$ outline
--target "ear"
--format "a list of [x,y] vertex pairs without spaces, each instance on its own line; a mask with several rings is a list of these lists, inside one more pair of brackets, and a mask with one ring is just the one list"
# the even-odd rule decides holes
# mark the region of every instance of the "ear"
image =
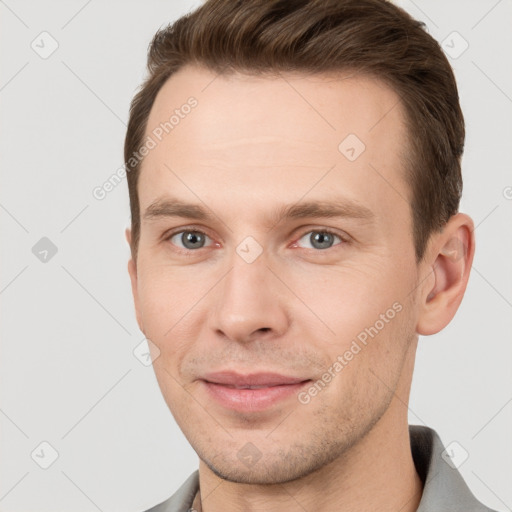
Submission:
[[[144,333],[143,319],[142,314],[140,307],[138,293],[138,283],[137,268],[136,263],[133,259],[133,255],[132,250],[131,252],[131,256],[128,262],[128,272],[130,277],[132,293],[134,301],[135,310],[137,322],[141,331]],[[126,228],[125,233],[126,239],[131,250],[131,232],[130,228]]]
[[420,312],[416,329],[418,334],[423,335],[435,334],[444,328],[453,318],[462,300],[468,282],[475,249],[474,224],[471,218],[467,214],[458,213],[451,218],[441,232],[432,235],[427,252],[426,271],[431,274],[424,282],[420,296]]

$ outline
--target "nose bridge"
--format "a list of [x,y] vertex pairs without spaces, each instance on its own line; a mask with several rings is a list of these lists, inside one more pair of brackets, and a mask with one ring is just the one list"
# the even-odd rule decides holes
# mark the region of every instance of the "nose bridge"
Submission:
[[268,267],[268,258],[263,252],[253,260],[245,258],[251,254],[251,249],[244,253],[245,246],[242,244],[236,248],[230,260],[230,271],[224,281],[222,288],[222,298],[220,304],[234,312],[238,312],[245,315],[247,314],[246,308],[250,307],[253,310],[260,309],[266,303],[271,294],[268,293],[271,286],[268,280],[268,275],[270,271]]

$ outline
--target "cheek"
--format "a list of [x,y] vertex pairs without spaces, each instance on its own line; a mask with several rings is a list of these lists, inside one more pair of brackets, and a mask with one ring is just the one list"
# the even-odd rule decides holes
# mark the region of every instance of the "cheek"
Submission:
[[385,315],[384,321],[395,316],[396,311],[391,310],[386,317],[386,312],[392,308],[394,303],[399,302],[402,295],[397,281],[391,278],[385,270],[376,265],[361,265],[340,269],[320,267],[313,272],[296,272],[288,277],[294,290],[303,303],[296,306],[302,310],[296,309],[294,316],[304,329],[321,328],[318,332],[322,337],[322,343],[334,346],[341,350],[362,332],[379,322],[378,327],[381,327],[381,315]]
[[195,299],[197,301],[205,290],[207,285],[204,279],[204,275],[199,279],[197,275],[197,271],[194,272],[191,267],[178,267],[170,265],[152,264],[147,263],[141,270],[139,274],[139,293],[142,305],[149,314],[163,313],[165,315],[177,316],[180,310]]
[[[318,348],[328,355],[326,368],[314,385],[315,389],[307,390],[308,396],[302,398],[316,403],[311,409],[329,404],[334,407],[331,414],[337,416],[340,422],[348,424],[359,421],[363,422],[378,412],[382,414],[389,403],[402,371],[403,362],[410,337],[410,324],[406,308],[396,302],[388,308],[372,310],[357,309],[354,305],[346,306],[346,322],[341,321],[334,327],[338,329],[336,341],[326,346],[322,342],[318,342]],[[353,308],[354,316],[349,318]]]
[[[309,314],[299,316],[297,310],[294,316],[300,324],[300,330],[305,333],[303,339],[315,344],[317,350],[325,355],[328,374],[321,375],[321,380],[329,381],[328,390],[319,401],[330,400],[340,404],[341,411],[351,402],[358,403],[357,407],[367,407],[361,402],[368,401],[367,405],[386,402],[389,397],[389,387],[395,386],[412,328],[409,318],[411,312],[407,298],[408,293],[407,274],[402,275],[403,280],[394,279],[395,272],[376,266],[360,266],[356,269],[332,270],[323,274],[317,272],[316,279],[299,279],[295,281],[297,293],[315,312],[322,321]],[[351,409],[349,414],[360,414]]]
[[159,348],[163,352],[170,350],[177,351],[180,347],[180,343],[187,339],[186,330],[190,328],[189,316],[193,317],[193,309],[201,300],[209,288],[208,284],[176,270],[153,268],[145,272],[141,272],[139,278],[139,307],[141,311],[146,334]]

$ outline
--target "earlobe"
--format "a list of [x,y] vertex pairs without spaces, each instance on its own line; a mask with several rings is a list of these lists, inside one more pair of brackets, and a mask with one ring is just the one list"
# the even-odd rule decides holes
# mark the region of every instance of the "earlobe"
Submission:
[[462,300],[468,281],[474,254],[475,243],[474,236],[474,226],[470,217],[459,213],[452,217],[441,233],[435,235],[431,247],[431,269],[432,277],[425,280],[425,286],[420,297],[422,304],[417,326],[417,334],[426,335],[435,334],[444,328],[453,318]]

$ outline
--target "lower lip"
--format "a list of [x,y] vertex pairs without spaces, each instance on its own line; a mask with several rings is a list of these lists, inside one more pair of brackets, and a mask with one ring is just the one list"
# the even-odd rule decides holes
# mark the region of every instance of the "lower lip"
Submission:
[[305,387],[310,381],[309,380],[294,384],[273,386],[265,388],[253,389],[238,389],[229,387],[219,384],[203,381],[209,394],[213,398],[221,405],[230,409],[246,412],[255,412],[262,411],[283,400],[299,392],[301,388]]

